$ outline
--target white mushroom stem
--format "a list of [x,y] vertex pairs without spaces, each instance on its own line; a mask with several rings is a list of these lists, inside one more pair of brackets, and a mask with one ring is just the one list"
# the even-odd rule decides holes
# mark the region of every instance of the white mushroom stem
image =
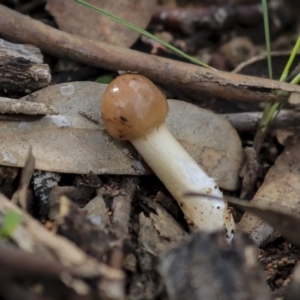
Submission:
[[184,194],[188,192],[198,192],[223,198],[222,192],[219,189],[214,179],[209,177],[171,134],[164,123],[160,125],[144,136],[130,141],[143,158],[166,187],[179,204],[190,226],[204,231],[211,232],[224,228],[229,241],[233,236],[235,226],[231,213],[228,209],[226,202],[200,196],[198,197],[185,197]]

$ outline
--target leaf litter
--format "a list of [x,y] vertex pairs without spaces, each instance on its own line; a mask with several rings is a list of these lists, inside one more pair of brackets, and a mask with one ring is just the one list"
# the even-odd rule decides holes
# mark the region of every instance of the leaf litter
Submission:
[[[87,8],[80,5],[72,0],[65,0],[62,2],[58,0],[51,0],[47,2],[46,10],[55,18],[58,25],[61,30],[81,36],[100,41],[104,41],[110,44],[126,47],[130,47],[139,37],[140,34],[103,16]],[[88,2],[99,7],[117,16],[132,22],[139,27],[144,28],[148,25],[149,22],[156,5],[155,1],[147,1],[139,0],[131,1],[129,0],[116,2],[109,0],[93,0]]]
[[[50,105],[60,113],[56,116],[1,116],[1,130],[7,124],[7,133],[0,138],[4,162],[0,169],[3,184],[15,181],[17,168],[26,165],[27,150],[32,146],[36,162],[35,168],[39,170],[38,178],[45,173],[47,178],[58,178],[49,189],[50,211],[45,227],[71,240],[76,246],[72,249],[57,238],[51,247],[51,238],[39,223],[35,229],[25,213],[11,205],[10,210],[17,210],[23,221],[12,235],[12,240],[22,249],[34,253],[36,257],[15,256],[23,261],[28,261],[40,271],[39,279],[55,274],[63,285],[55,286],[56,292],[85,297],[91,288],[86,279],[95,281],[103,298],[123,299],[124,270],[131,275],[127,288],[129,299],[140,299],[141,295],[146,299],[216,299],[217,295],[225,299],[271,299],[270,292],[266,290],[265,277],[257,263],[257,257],[264,262],[268,285],[272,288],[288,285],[288,276],[280,273],[293,269],[299,255],[296,248],[294,257],[290,256],[294,248],[289,243],[263,247],[259,255],[255,245],[246,237],[250,235],[260,246],[280,235],[294,245],[299,246],[298,176],[297,157],[298,140],[295,128],[288,134],[293,136],[282,144],[283,152],[270,148],[251,165],[251,159],[248,160],[248,189],[243,191],[245,196],[255,194],[253,204],[226,197],[235,207],[246,211],[240,223],[241,229],[245,218],[254,222],[242,228],[247,234],[237,233],[233,245],[224,244],[221,232],[210,235],[200,233],[189,235],[179,208],[157,182],[149,181],[149,177],[142,176],[137,180],[129,175],[151,174],[128,143],[114,142],[106,135],[100,122],[99,127],[78,114],[89,116],[94,120],[99,120],[99,97],[92,97],[88,90],[100,92],[89,83],[83,82],[87,90],[74,83],[62,84],[33,94],[33,103]],[[238,170],[242,164],[243,156],[240,140],[234,130],[228,135],[224,135],[224,131],[232,130],[227,122],[223,123],[213,114],[181,101],[169,100],[171,114],[168,121],[177,138],[211,176],[218,178],[220,186],[229,191],[239,189]],[[237,48],[246,50],[245,57],[249,54],[242,43],[236,44],[234,39],[211,55],[211,62],[225,68],[227,63],[235,67],[242,57],[230,57]],[[284,287],[279,299],[299,299],[299,267],[295,267],[293,281],[286,293]],[[27,180],[22,185],[24,208],[33,214],[31,183]],[[250,70],[252,75],[265,74],[264,62],[260,57],[239,69]],[[93,31],[102,39],[106,34],[101,31],[104,27],[111,37],[117,37],[120,41],[132,45],[136,37],[123,41],[118,37],[119,31],[108,25]],[[85,250],[86,256],[85,268],[81,269],[82,261],[74,269],[68,267],[75,261],[73,256],[80,248]],[[70,18],[60,16],[57,6],[52,13],[61,29],[68,23]],[[0,246],[0,251],[11,265],[14,261],[9,254],[17,255],[12,247],[7,248]],[[55,172],[78,173],[71,187],[66,177]],[[261,157],[263,170],[267,174],[264,180],[256,171]],[[5,215],[7,200],[1,197],[0,218]],[[276,71],[281,72],[280,63],[285,56],[280,54],[276,63]],[[104,174],[128,174],[122,180]],[[255,14],[260,13],[255,4],[247,8]],[[70,30],[79,31],[85,21],[73,26]],[[257,241],[253,232],[261,228],[262,234]],[[56,246],[66,247],[68,254],[61,254]],[[243,13],[238,4],[233,7],[234,13]],[[210,140],[221,139],[223,134],[222,145],[217,145]],[[206,128],[207,136],[202,140],[202,127]],[[22,274],[23,262],[15,268]],[[7,292],[12,285],[10,279],[5,287]],[[33,269],[28,269],[30,276],[37,276]],[[33,259],[42,256],[47,267],[39,260]],[[50,289],[46,289],[47,296],[53,296]],[[60,277],[59,272],[63,272],[69,276]],[[172,5],[187,3],[179,0]],[[202,41],[208,39],[200,36],[196,39]],[[204,117],[204,121],[197,126],[199,119]],[[101,179],[91,172],[102,174]],[[242,143],[250,144],[246,137]],[[276,22],[278,31],[282,24]],[[75,204],[62,195],[67,195]],[[225,11],[231,11],[232,7],[227,7]],[[80,97],[74,101],[77,92]],[[116,224],[123,224],[122,230]],[[7,269],[9,276],[14,273]],[[210,17],[214,18],[214,8]],[[167,296],[163,286],[167,286]],[[57,257],[61,263],[56,265]],[[125,38],[130,35],[122,33]],[[97,265],[96,270],[90,267]],[[34,238],[29,236],[32,231]],[[134,202],[135,197],[140,201]],[[109,162],[106,166],[104,160]]]

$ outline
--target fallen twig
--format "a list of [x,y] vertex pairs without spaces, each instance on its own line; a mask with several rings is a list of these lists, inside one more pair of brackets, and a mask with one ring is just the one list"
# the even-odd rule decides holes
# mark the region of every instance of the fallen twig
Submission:
[[18,13],[4,6],[0,6],[0,34],[8,39],[12,39],[19,42],[28,43],[35,45],[45,52],[57,57],[67,57],[89,65],[105,68],[109,70],[117,71],[121,70],[137,72],[160,84],[172,86],[182,90],[196,98],[200,96],[217,97],[224,99],[243,101],[263,102],[282,101],[286,100],[286,96],[272,93],[274,90],[300,93],[300,87],[265,79],[223,72],[212,71],[195,65],[179,62],[107,44],[75,36],[50,27],[42,23],[24,15]]
[[113,212],[112,218],[112,222],[116,228],[115,230],[119,238],[123,239],[128,237],[129,229],[129,223],[131,207],[132,200],[134,196],[137,186],[138,178],[134,177],[126,177],[122,183],[122,189],[125,191],[120,195],[114,197],[112,208]]
[[[242,113],[222,114],[231,124],[237,131],[242,132],[247,132],[256,130],[258,126],[260,118],[262,117],[262,112],[246,112]],[[282,110],[273,122],[271,126],[273,128],[280,128],[278,127],[285,128],[291,126],[295,126],[300,124],[300,115],[299,111],[293,110]]]
[[46,64],[42,63],[42,55],[39,49],[30,45],[22,45],[8,42],[4,40],[0,39],[0,87],[1,91],[17,94],[27,94],[45,87],[48,86],[51,81],[51,76],[49,66]]
[[9,245],[2,242],[0,244],[0,265],[1,269],[0,276],[1,280],[11,278],[40,279],[59,278],[63,272],[70,272],[72,275],[72,270],[53,260],[42,258],[37,256],[20,250],[15,247]]
[[0,97],[0,114],[16,114],[37,115],[47,115],[45,114],[53,115],[57,115],[58,111],[53,108],[52,106],[44,104],[45,103],[38,103],[21,100],[12,99],[8,98]]

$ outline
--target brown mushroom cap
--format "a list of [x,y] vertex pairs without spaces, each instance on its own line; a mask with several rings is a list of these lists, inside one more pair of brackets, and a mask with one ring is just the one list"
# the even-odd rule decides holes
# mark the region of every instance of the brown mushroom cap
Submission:
[[168,112],[168,104],[166,98],[154,84],[148,79],[142,75],[130,74],[126,74],[118,77],[109,84],[103,95],[101,107],[102,118],[109,134],[115,138],[125,140],[131,140],[142,137],[154,128],[164,122]]

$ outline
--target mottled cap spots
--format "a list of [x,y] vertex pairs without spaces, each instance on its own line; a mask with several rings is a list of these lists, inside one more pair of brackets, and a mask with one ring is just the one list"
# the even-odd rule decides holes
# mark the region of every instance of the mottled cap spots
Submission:
[[143,76],[134,74],[126,74],[118,77],[109,84],[103,95],[101,103],[101,115],[107,130],[111,136],[118,139],[127,140],[131,140],[142,137],[154,128],[164,122],[168,112],[168,104],[166,98],[152,82]]

